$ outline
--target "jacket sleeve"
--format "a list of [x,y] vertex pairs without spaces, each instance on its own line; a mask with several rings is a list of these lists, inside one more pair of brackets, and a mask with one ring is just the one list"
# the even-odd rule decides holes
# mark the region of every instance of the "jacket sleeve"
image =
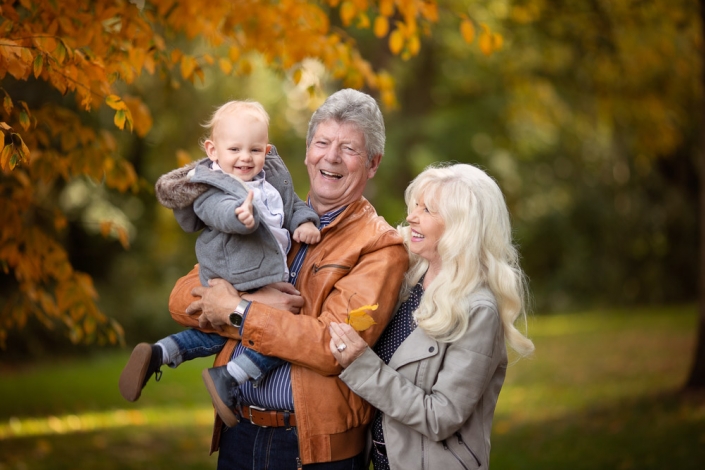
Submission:
[[237,197],[226,193],[217,188],[211,188],[195,200],[193,207],[195,215],[209,227],[220,232],[238,234],[248,234],[254,232],[258,227],[261,219],[257,213],[256,209],[253,204],[253,214],[255,222],[253,227],[248,229],[238,218],[234,210],[244,203],[244,198]]
[[450,436],[466,422],[475,410],[503,356],[496,340],[498,334],[502,334],[499,316],[494,308],[484,305],[474,309],[468,330],[464,336],[447,347],[442,364],[429,394],[395,369],[387,365],[369,348],[342,372],[340,377],[350,389],[390,417],[435,441],[440,441]]
[[354,295],[352,306],[379,304],[377,310],[369,312],[377,323],[360,334],[370,344],[374,344],[393,315],[401,282],[408,265],[408,256],[395,231],[384,233],[371,250],[362,255],[349,274],[339,279],[322,305],[320,314],[304,312],[296,315],[255,302],[251,306],[242,333],[244,344],[265,355],[277,357],[313,370],[322,375],[338,375],[342,369],[329,351],[330,336],[328,328],[331,321],[345,322],[351,299]]
[[318,228],[320,225],[320,219],[316,212],[312,209],[296,195],[294,194],[293,212],[290,225],[287,229],[292,233],[302,224],[306,222],[313,222]]
[[194,301],[199,299],[191,294],[193,288],[201,286],[199,275],[198,265],[196,265],[189,273],[178,280],[170,295],[169,302],[169,310],[172,317],[176,322],[185,327],[190,328],[194,328],[209,333],[215,333],[221,336],[229,338],[239,339],[240,337],[238,329],[230,326],[226,326],[223,331],[217,331],[211,328],[200,328],[198,321],[200,313],[192,315],[186,314],[186,308]]
[[202,220],[197,217],[194,212],[192,206],[184,208],[177,208],[173,209],[174,216],[180,227],[187,233],[194,233],[206,227]]

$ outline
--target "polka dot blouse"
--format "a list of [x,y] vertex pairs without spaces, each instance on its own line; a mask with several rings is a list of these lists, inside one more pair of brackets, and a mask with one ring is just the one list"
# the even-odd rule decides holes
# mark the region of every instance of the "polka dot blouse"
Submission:
[[[418,307],[424,293],[422,277],[412,291],[407,300],[403,302],[376,344],[373,349],[380,358],[387,364],[397,349],[416,327],[412,314]],[[372,451],[372,459],[375,470],[382,470],[389,469],[389,464],[386,455],[377,450],[384,448],[384,439],[382,427],[382,413],[378,411],[372,425],[372,439],[375,444]]]

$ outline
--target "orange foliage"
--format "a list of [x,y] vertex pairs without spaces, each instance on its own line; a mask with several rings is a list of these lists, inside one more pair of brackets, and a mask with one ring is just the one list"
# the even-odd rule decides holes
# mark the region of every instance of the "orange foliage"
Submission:
[[[115,127],[145,136],[152,126],[151,112],[138,97],[121,94],[119,84],[131,84],[144,73],[159,74],[169,83],[176,83],[175,75],[191,82],[204,81],[204,69],[213,68],[224,74],[248,74],[252,68],[248,55],[259,53],[270,67],[289,72],[307,58],[316,57],[343,86],[376,90],[385,106],[395,106],[394,81],[386,72],[374,70],[358,51],[354,40],[343,31],[332,29],[328,15],[337,14],[346,27],[373,28],[378,38],[386,38],[392,52],[406,59],[419,53],[420,37],[439,18],[436,0],[272,0],[254,1],[210,0],[204,3],[185,0],[58,0],[0,0],[0,81],[10,76],[19,81],[37,79],[73,99],[76,109],[93,113],[104,104],[113,110]],[[133,166],[119,155],[112,129],[97,130],[83,125],[75,110],[50,104],[33,109],[0,87],[3,102],[0,111],[0,189],[4,197],[0,210],[0,267],[15,278],[20,287],[0,310],[0,348],[11,329],[23,327],[32,314],[50,328],[62,324],[74,342],[115,343],[123,339],[120,327],[97,310],[95,303],[97,296],[90,277],[73,269],[58,238],[67,221],[56,202],[53,187],[81,176],[118,191],[136,191],[141,186]],[[204,38],[212,48],[209,55],[193,56],[175,46],[176,41],[186,39]],[[107,221],[101,224],[103,234],[116,236],[125,247],[128,243],[126,232]]]

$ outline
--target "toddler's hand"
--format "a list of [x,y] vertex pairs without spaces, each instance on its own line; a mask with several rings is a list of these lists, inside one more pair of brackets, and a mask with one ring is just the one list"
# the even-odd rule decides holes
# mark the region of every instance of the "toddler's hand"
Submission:
[[312,244],[318,243],[321,237],[319,229],[311,222],[307,222],[302,224],[294,231],[293,236],[294,240],[301,243]]
[[250,190],[247,197],[243,203],[240,207],[236,208],[235,213],[237,215],[238,219],[246,228],[250,229],[254,226],[253,205],[252,200],[253,202],[254,192]]

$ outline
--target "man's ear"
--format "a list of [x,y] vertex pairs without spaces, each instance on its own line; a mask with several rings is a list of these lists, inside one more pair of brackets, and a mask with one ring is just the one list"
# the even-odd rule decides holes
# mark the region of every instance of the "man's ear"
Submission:
[[381,162],[382,156],[381,154],[374,156],[368,163],[367,169],[367,173],[368,179],[370,179],[374,177],[378,169]]
[[216,150],[215,145],[211,140],[206,140],[204,143],[204,148],[209,159],[213,161],[217,161],[217,154]]

